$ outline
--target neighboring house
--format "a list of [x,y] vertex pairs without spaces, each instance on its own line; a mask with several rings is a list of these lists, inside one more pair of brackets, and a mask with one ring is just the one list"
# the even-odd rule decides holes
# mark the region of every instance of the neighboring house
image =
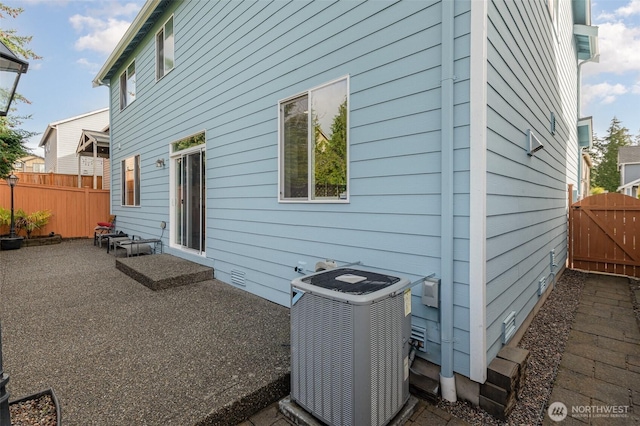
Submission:
[[37,173],[41,173],[45,172],[45,158],[35,155],[28,155],[17,160],[14,164],[14,172]]
[[[411,309],[414,332],[427,344],[418,356],[440,366],[447,397],[486,381],[488,364],[526,321],[566,262],[568,184],[579,187],[582,146],[590,145],[590,134],[578,120],[578,64],[597,55],[597,28],[591,27],[589,0],[542,1],[258,2],[148,1],[93,82],[109,86],[111,111],[112,213],[117,215],[119,229],[147,237],[160,236],[160,223],[166,221],[165,252],[214,267],[216,278],[283,305],[290,305],[290,283],[297,275],[294,268],[313,271],[316,261],[333,258],[339,265],[356,262],[417,281],[433,273],[440,281],[439,307],[424,306],[421,285],[414,286]],[[330,194],[316,192],[316,187],[336,184],[345,188]],[[321,150],[314,150],[315,126],[322,127]],[[472,386],[454,385],[453,373]]]
[[110,151],[109,125],[100,131],[86,130],[82,131],[76,150],[78,161],[78,182],[81,182],[81,175],[93,175],[93,188],[97,189],[97,177],[102,175],[102,185],[101,189],[110,189],[110,163],[109,159]]
[[[43,134],[39,146],[43,148],[45,153],[45,171],[60,174],[93,174],[93,158],[80,166],[76,151],[83,130],[100,130],[109,125],[109,109],[105,108],[74,117],[50,123]],[[102,176],[102,159],[98,158],[97,168]]]
[[620,186],[617,191],[618,192],[637,198],[639,194],[638,189],[640,185],[640,146],[625,146],[619,148],[618,155],[618,167],[620,174]]

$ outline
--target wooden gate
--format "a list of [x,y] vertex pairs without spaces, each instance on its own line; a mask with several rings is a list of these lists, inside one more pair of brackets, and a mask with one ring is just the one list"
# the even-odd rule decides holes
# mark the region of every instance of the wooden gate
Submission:
[[571,189],[569,195],[569,267],[582,270],[602,272],[629,276],[640,277],[640,200],[629,196],[617,193],[608,193],[590,196],[572,205]]

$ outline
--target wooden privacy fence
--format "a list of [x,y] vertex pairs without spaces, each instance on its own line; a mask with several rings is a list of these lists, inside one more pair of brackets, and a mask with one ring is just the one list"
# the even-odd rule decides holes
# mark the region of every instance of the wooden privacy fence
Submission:
[[590,196],[572,205],[571,188],[569,194],[569,267],[589,271],[595,271],[629,276],[640,277],[640,200],[629,196],[617,193],[608,193]]
[[[46,186],[57,186],[78,188],[78,176],[74,175],[49,173],[36,173],[16,172],[15,174],[19,179],[19,184],[28,183]],[[82,188],[86,187],[93,188],[93,175],[89,176],[81,176],[81,186]],[[102,177],[97,175],[97,188],[102,188]]]
[[[62,235],[63,238],[88,237],[93,237],[93,231],[97,223],[108,219],[110,208],[110,190],[95,190],[87,188],[77,188],[50,186],[46,187],[20,182],[14,189],[14,210],[22,209],[28,214],[42,210],[50,210],[52,215],[47,225],[34,233],[34,235],[47,235],[51,232]],[[11,205],[10,188],[4,181],[0,181],[0,206],[9,210]],[[6,227],[0,227],[0,234],[7,234],[10,230]]]

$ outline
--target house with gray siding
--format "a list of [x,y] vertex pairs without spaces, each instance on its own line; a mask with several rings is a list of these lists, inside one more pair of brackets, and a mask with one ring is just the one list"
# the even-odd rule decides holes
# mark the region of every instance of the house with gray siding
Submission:
[[620,173],[620,187],[618,188],[618,192],[637,198],[639,194],[638,189],[640,186],[640,146],[627,146],[625,147],[620,147],[618,153],[618,169]]
[[97,161],[96,168],[98,175],[102,177],[103,159],[84,158],[83,162],[79,163],[76,151],[83,130],[101,130],[109,125],[109,108],[104,108],[49,123],[42,136],[38,146],[44,149],[45,171],[59,174],[86,175],[94,173],[94,161]]
[[[424,343],[417,355],[439,369],[444,397],[453,401],[468,381],[473,389],[486,381],[487,367],[501,348],[521,333],[536,305],[542,301],[563,269],[567,254],[567,186],[580,187],[582,147],[590,145],[590,121],[578,116],[579,66],[597,57],[597,29],[590,25],[590,0],[479,1],[217,2],[149,0],[93,81],[110,88],[112,214],[117,214],[119,229],[146,237],[161,236],[160,222],[168,224],[163,236],[165,252],[213,267],[219,280],[288,307],[290,303],[290,282],[302,272],[313,272],[317,262],[329,259],[341,265],[353,262],[413,281],[411,309],[413,334]],[[422,280],[429,275],[440,279],[438,307],[422,304]]]

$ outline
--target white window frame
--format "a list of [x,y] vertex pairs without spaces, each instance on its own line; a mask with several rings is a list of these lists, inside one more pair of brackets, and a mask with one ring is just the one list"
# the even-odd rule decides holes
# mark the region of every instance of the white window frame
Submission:
[[[121,160],[121,207],[140,207],[141,203],[141,198],[140,194],[141,190],[141,158],[139,153]],[[133,173],[133,189],[134,193],[133,198],[133,204],[127,204],[127,196],[126,161],[133,159],[134,164]]]
[[[169,194],[171,202],[170,215],[170,228],[171,232],[169,237],[170,247],[174,248],[193,255],[206,258],[206,238],[205,245],[200,253],[194,250],[186,247],[176,241],[177,234],[176,227],[182,224],[177,222],[176,207],[178,201],[178,197],[175,186],[177,175],[176,159],[189,154],[197,152],[204,153],[206,159],[207,145],[207,130],[202,130],[173,141],[169,145],[170,171],[170,177]],[[203,133],[205,137],[203,144],[195,145],[179,150],[174,149],[174,143]],[[206,214],[203,218],[205,229],[207,224]],[[206,187],[206,179],[205,184]]]
[[135,78],[133,81],[133,93],[130,97],[127,96],[130,85],[131,77],[128,73],[133,65],[133,76],[137,75],[136,74],[135,63],[135,59],[131,61],[120,76],[119,83],[120,81],[120,110],[124,109],[135,101],[136,97],[136,91]]
[[[350,122],[350,76],[346,75],[323,84],[311,88],[307,90],[281,100],[278,103],[278,203],[284,203],[340,204],[350,203],[350,197]],[[346,193],[344,198],[313,198],[313,189],[311,183],[311,177],[313,173],[312,155],[313,145],[310,141],[313,140],[312,135],[313,130],[312,125],[312,119],[308,120],[309,126],[307,139],[308,157],[308,172],[309,180],[307,198],[285,198],[283,186],[284,184],[284,157],[283,152],[284,148],[283,137],[283,104],[303,96],[307,96],[307,102],[311,102],[313,92],[341,81],[346,81],[347,114],[346,169]],[[306,111],[311,112],[311,107],[309,104]]]
[[[175,68],[175,22],[174,17],[172,14],[165,22],[160,29],[156,32],[155,39],[156,63],[156,79],[157,81],[161,79]],[[167,69],[166,66],[167,41],[166,34],[167,34],[166,27],[170,20],[171,22],[172,33],[171,31],[172,39],[170,44],[171,50],[171,56],[172,66]],[[159,37],[162,37],[162,53],[160,50],[159,41]]]

